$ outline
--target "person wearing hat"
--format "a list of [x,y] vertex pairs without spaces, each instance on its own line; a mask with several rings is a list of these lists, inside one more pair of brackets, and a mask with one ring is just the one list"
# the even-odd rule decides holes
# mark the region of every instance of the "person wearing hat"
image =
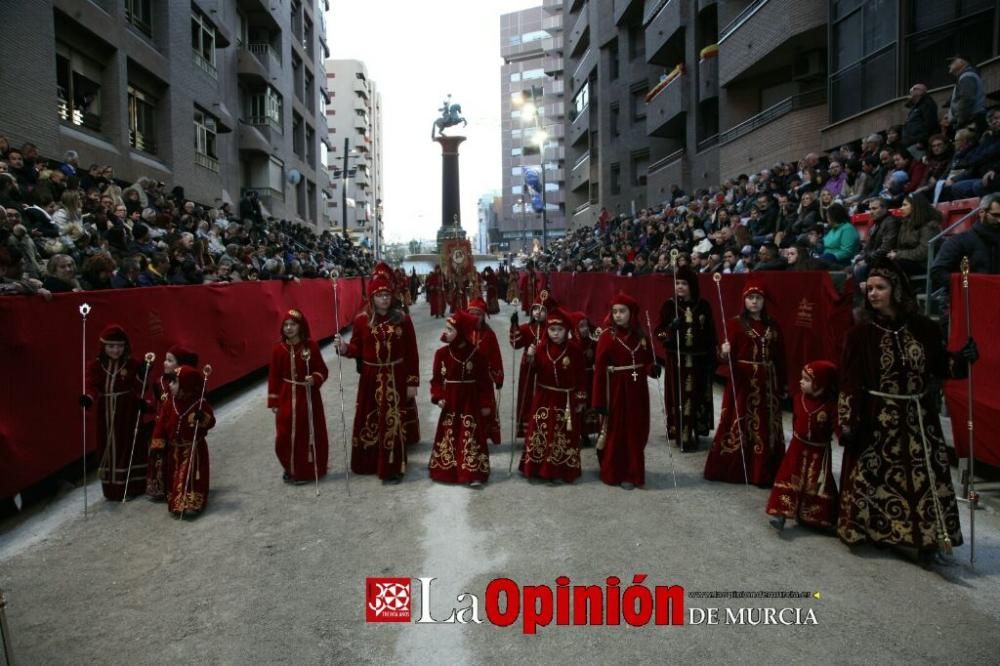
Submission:
[[133,456],[133,438],[135,425],[139,415],[149,410],[141,392],[145,367],[132,357],[128,336],[121,326],[113,324],[106,327],[99,336],[100,353],[88,363],[86,371],[86,390],[79,400],[81,406],[87,411],[96,406],[97,420],[97,449],[100,462],[98,472],[104,496],[107,500],[116,501],[143,494],[145,490],[147,441],[136,442]]
[[590,444],[590,435],[597,435],[600,431],[600,417],[591,406],[591,391],[593,386],[596,345],[596,338],[592,330],[593,329],[586,313],[579,311],[565,313],[569,324],[569,330],[570,342],[580,348],[583,357],[585,379],[583,389],[586,393],[585,408],[580,418],[581,426],[578,431],[582,446]]
[[[509,335],[511,345],[515,349],[526,349],[541,342],[544,336],[544,325],[548,311],[557,305],[547,290],[542,289],[537,295],[530,308],[530,319],[528,323],[519,326],[517,312],[512,313],[510,320],[511,324]],[[517,428],[516,437],[523,437],[533,392],[534,373],[532,365],[526,355],[522,355],[517,381]]]
[[967,54],[958,54],[948,59],[948,72],[957,80],[948,105],[948,110],[944,117],[944,123],[953,132],[975,122],[978,135],[986,129],[985,115],[986,107],[986,98],[983,80],[972,59]]
[[794,519],[800,524],[827,530],[835,525],[838,500],[837,488],[833,475],[831,453],[831,440],[836,427],[837,409],[837,366],[829,361],[817,360],[806,364],[802,369],[799,385],[800,393],[793,401],[793,430],[791,442],[780,467],[768,500],[766,513],[775,517],[769,522],[778,530],[782,530],[787,519]]
[[425,283],[426,297],[430,305],[430,313],[433,318],[444,317],[445,311],[444,278],[439,265],[436,265],[431,273],[426,279]]
[[376,274],[369,283],[369,306],[353,321],[353,336],[348,344],[338,333],[334,339],[338,354],[359,359],[361,370],[356,403],[352,442],[351,470],[357,474],[376,475],[385,482],[398,483],[405,473],[407,433],[406,421],[410,415],[407,404],[415,398],[419,384],[419,362],[416,338],[412,322],[393,301],[393,287],[386,277]]
[[205,378],[201,368],[189,365],[178,365],[170,382],[170,396],[165,403],[168,407],[157,421],[153,433],[151,448],[166,452],[166,494],[167,508],[175,518],[196,516],[203,512],[207,504],[210,485],[209,454],[205,434],[216,424],[214,413],[209,403],[202,396]]
[[581,475],[580,447],[581,415],[587,404],[587,365],[580,347],[569,340],[569,330],[572,320],[561,309],[556,308],[549,312],[546,322],[546,338],[538,344],[529,346],[525,355],[533,366],[535,376],[534,393],[530,406],[524,449],[518,468],[526,478],[539,478],[551,481],[572,482]]
[[958,352],[948,352],[940,325],[921,314],[905,271],[892,260],[881,256],[873,262],[867,278],[863,319],[848,332],[842,359],[838,413],[840,442],[845,448],[841,479],[841,498],[837,529],[840,540],[849,546],[868,542],[895,547],[906,555],[930,564],[963,542],[958,510],[951,474],[948,453],[937,409],[936,390],[939,380],[967,378],[969,365],[980,357],[972,337]]
[[[490,314],[496,314],[500,312],[498,294],[498,277],[491,266],[486,266],[482,273],[482,282],[485,286],[485,292],[486,296],[485,301],[487,305],[487,312]],[[470,309],[472,307],[470,302]]]
[[627,489],[644,486],[645,480],[644,450],[648,439],[650,426],[650,403],[647,376],[658,377],[659,371],[647,333],[639,323],[639,303],[626,294],[619,292],[610,305],[604,328],[597,343],[591,404],[604,418],[597,445],[601,482]]
[[697,274],[687,266],[678,269],[675,282],[677,289],[675,297],[664,301],[660,311],[660,321],[655,330],[656,337],[664,347],[664,397],[668,418],[668,432],[675,445],[685,452],[697,450],[699,436],[707,436],[714,424],[713,393],[713,377],[717,362],[715,351],[717,338],[711,309],[706,300],[700,298]]
[[519,286],[519,295],[522,311],[526,314],[530,314],[531,308],[536,302],[539,294],[545,290],[546,279],[544,274],[535,271],[535,261],[529,259],[526,264],[525,270],[521,273],[518,284]]
[[320,389],[328,377],[328,370],[318,345],[311,337],[308,321],[300,310],[290,309],[281,322],[280,339],[273,347],[268,379],[267,405],[276,415],[275,451],[283,470],[283,480],[294,485],[309,483],[326,476],[328,459],[328,443],[326,421]]
[[478,488],[488,481],[490,465],[487,437],[488,424],[491,420],[493,397],[493,384],[490,378],[488,362],[472,342],[478,318],[468,312],[458,311],[447,318],[440,340],[446,344],[435,352],[430,389],[432,402],[441,408],[429,464],[430,478],[435,481],[464,484]]
[[786,393],[785,355],[782,335],[777,323],[765,310],[766,294],[762,285],[749,280],[742,292],[744,308],[740,315],[726,322],[727,340],[720,346],[719,359],[728,362],[732,372],[723,395],[722,409],[714,440],[705,464],[704,475],[705,480],[733,483],[750,483],[766,489],[772,485],[785,451],[780,400]]
[[[166,419],[173,407],[170,384],[175,377],[177,368],[182,365],[197,367],[199,358],[197,353],[180,344],[175,344],[164,354],[162,374],[154,384],[152,390],[155,397],[155,414],[151,423],[143,424],[151,433],[157,422]],[[165,447],[154,447],[151,438],[147,461],[146,486],[146,498],[154,502],[166,501],[166,488],[169,475]]]
[[[472,343],[486,360],[488,365],[491,380],[497,391],[501,390],[504,382],[504,376],[503,363],[497,337],[495,333],[485,321],[487,314],[487,304],[481,297],[472,300],[469,305],[469,313],[478,319],[472,333]],[[502,442],[502,437],[496,401],[496,394],[491,391],[490,402],[491,412],[493,418],[487,432],[487,438],[498,446]]]

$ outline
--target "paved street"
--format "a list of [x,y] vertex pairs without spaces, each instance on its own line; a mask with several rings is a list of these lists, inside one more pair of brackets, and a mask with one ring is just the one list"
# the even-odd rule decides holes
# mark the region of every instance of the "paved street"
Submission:
[[[171,519],[164,506],[140,500],[123,505],[102,502],[98,484],[91,485],[92,515],[84,522],[81,489],[68,494],[0,538],[0,586],[9,596],[8,617],[19,664],[157,664],[161,663],[302,664],[410,663],[414,664],[696,662],[994,663],[1000,647],[1000,521],[991,508],[977,513],[977,566],[969,569],[967,545],[956,550],[956,565],[927,571],[884,550],[865,548],[853,553],[833,537],[791,526],[781,536],[768,526],[764,512],[767,490],[704,482],[701,474],[709,443],[698,453],[668,455],[657,405],[647,454],[647,489],[627,491],[599,483],[594,449],[584,450],[584,478],[572,486],[535,485],[508,474],[509,444],[493,449],[491,482],[481,491],[430,483],[426,467],[438,410],[429,403],[427,380],[442,321],[429,319],[425,302],[413,308],[422,359],[419,403],[423,441],[411,453],[409,471],[401,486],[384,486],[374,478],[352,477],[350,498],[346,492],[336,359],[326,347],[332,378],[322,389],[330,432],[332,472],[316,498],[313,486],[285,486],[273,449],[273,422],[262,382],[217,407],[218,425],[210,434],[212,486],[207,514],[183,524]],[[367,576],[435,577],[432,614],[446,619],[463,591],[477,594],[482,618],[486,587],[493,578],[510,577],[520,585],[551,585],[562,574],[578,585],[602,585],[608,576],[620,576],[623,590],[636,573],[648,574],[647,585],[680,584],[687,590],[686,609],[761,607],[812,609],[815,626],[556,626],[540,627],[536,635],[522,635],[521,625],[365,624],[364,582]],[[819,599],[700,599],[690,593],[718,590],[820,592]],[[349,429],[357,377],[352,361],[343,365]],[[507,379],[500,411],[509,438],[512,381]],[[510,308],[491,320],[504,341]],[[968,512],[962,507],[962,521],[968,535]]]

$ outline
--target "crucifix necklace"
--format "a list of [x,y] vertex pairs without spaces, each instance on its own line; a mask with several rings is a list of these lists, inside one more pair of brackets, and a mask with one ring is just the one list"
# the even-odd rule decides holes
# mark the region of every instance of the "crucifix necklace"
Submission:
[[620,338],[615,334],[613,334],[614,339],[627,350],[628,350],[631,356],[633,369],[631,375],[633,382],[636,382],[638,378],[638,374],[635,366],[637,365],[635,355],[642,343],[642,339],[634,348],[631,348]]

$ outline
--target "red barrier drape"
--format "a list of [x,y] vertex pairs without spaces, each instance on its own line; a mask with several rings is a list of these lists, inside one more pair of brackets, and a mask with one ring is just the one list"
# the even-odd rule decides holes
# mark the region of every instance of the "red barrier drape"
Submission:
[[[151,350],[157,357],[150,380],[160,377],[164,352],[178,342],[198,352],[202,362],[214,366],[208,389],[218,388],[267,365],[279,331],[281,315],[290,308],[300,309],[308,319],[315,338],[329,337],[335,333],[334,295],[331,281],[319,279],[285,283],[277,281],[88,292],[56,295],[51,303],[37,297],[0,297],[0,370],[4,374],[0,389],[0,497],[11,496],[80,457],[82,446],[80,433],[81,419],[77,399],[81,391],[81,319],[78,307],[86,301],[93,308],[87,320],[87,359],[97,354],[99,333],[108,323],[120,323],[129,334],[135,358]],[[340,326],[347,327],[362,304],[362,280],[347,277],[338,283]],[[94,450],[93,414],[89,415],[88,447]]]
[[[763,285],[768,294],[767,310],[777,321],[785,338],[789,387],[793,392],[796,388],[802,366],[809,361],[823,359],[839,362],[846,333],[853,323],[851,297],[854,288],[848,283],[842,295],[835,287],[829,274],[825,272],[762,272],[753,274],[753,279]],[[571,310],[584,310],[595,324],[601,325],[608,312],[608,304],[620,289],[640,302],[642,325],[647,309],[653,327],[657,325],[661,304],[673,295],[672,276],[656,274],[637,277],[624,277],[595,273],[552,273],[549,277],[554,297]],[[724,275],[720,284],[727,317],[734,317],[742,311],[742,290],[749,274]],[[712,307],[720,342],[722,338],[722,318],[715,284],[710,275],[699,275],[699,293]]]
[[[1000,338],[1000,309],[995,308],[1000,293],[1000,276],[970,275],[970,306],[973,313],[972,321],[973,335],[979,348],[980,359],[973,367],[975,459],[996,466],[1000,466],[1000,407],[1000,349],[992,344]],[[968,457],[968,440],[967,421],[968,407],[968,381],[958,380],[945,382],[945,394],[952,423],[955,448],[959,457]],[[965,324],[965,309],[960,274],[952,276],[951,293],[951,327],[949,349],[957,349],[964,345],[968,336]]]

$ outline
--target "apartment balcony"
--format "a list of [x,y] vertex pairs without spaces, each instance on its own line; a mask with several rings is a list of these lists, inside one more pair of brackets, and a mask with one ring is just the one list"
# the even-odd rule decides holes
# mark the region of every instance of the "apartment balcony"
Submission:
[[261,203],[270,209],[276,202],[284,202],[284,192],[270,187],[247,186],[241,188],[241,195],[256,192]]
[[542,40],[542,49],[545,54],[551,56],[558,56],[562,53],[564,45],[563,36],[559,35],[554,37]]
[[563,28],[563,19],[561,14],[557,14],[555,15],[543,17],[541,27],[545,31],[551,34],[561,32]]
[[542,62],[542,68],[547,75],[552,76],[564,71],[564,59],[560,56],[550,56],[544,58]]
[[690,77],[686,75],[680,75],[657,93],[655,97],[647,103],[646,116],[647,136],[672,137],[682,135],[685,129],[681,116],[687,111],[689,101],[688,88],[690,84]]
[[649,165],[647,173],[647,201],[651,203],[657,203],[663,200],[671,191],[671,186],[675,184],[683,188],[687,185],[688,165],[685,149],[682,148]]
[[544,155],[545,161],[559,161],[565,159],[565,146],[561,145],[549,145],[545,148]]
[[645,50],[648,62],[670,67],[678,63],[668,62],[665,53],[665,48],[669,42],[687,22],[687,11],[688,3],[684,0],[646,0],[644,13],[645,35]]
[[367,132],[369,125],[369,119],[364,115],[359,114],[355,114],[352,125],[356,129],[361,130]]
[[583,110],[571,123],[568,135],[569,145],[575,145],[587,138],[589,127],[589,122],[590,108],[583,108]]
[[634,12],[642,11],[643,4],[642,0],[614,0],[613,11],[614,9],[614,23],[620,26],[627,14]]
[[568,184],[568,189],[572,192],[587,186],[590,181],[590,164],[589,153],[587,153],[575,164],[570,173]]
[[717,56],[703,59],[698,63],[698,100],[701,102],[711,99],[717,98],[719,94],[719,86],[718,77],[719,59]]
[[719,84],[724,87],[744,76],[751,76],[754,70],[766,68],[776,62],[790,62],[797,51],[825,47],[828,15],[828,2],[824,0],[754,0],[744,10],[719,31]]
[[597,56],[598,50],[595,48],[589,48],[581,57],[579,62],[574,70],[573,77],[574,87],[578,87],[581,83],[589,78],[590,74],[595,68],[597,64]]
[[576,18],[571,29],[567,31],[566,35],[567,43],[567,52],[576,56],[583,43],[589,43],[589,39],[585,42],[583,38],[589,35],[590,20],[589,7],[585,5],[583,9]]
[[238,128],[238,144],[240,152],[249,153],[257,153],[270,156],[273,151],[271,144],[268,138],[260,128],[253,125],[241,122]]
[[237,60],[237,70],[238,76],[261,83],[268,84],[270,76],[266,64],[247,48],[241,48],[238,53]]
[[550,88],[550,94],[556,96],[563,96],[565,93],[565,81],[560,79],[552,82]]
[[542,0],[542,7],[545,12],[552,13],[562,11],[563,7],[563,0]]
[[545,105],[545,117],[548,119],[562,119],[565,115],[565,102],[557,102]]

